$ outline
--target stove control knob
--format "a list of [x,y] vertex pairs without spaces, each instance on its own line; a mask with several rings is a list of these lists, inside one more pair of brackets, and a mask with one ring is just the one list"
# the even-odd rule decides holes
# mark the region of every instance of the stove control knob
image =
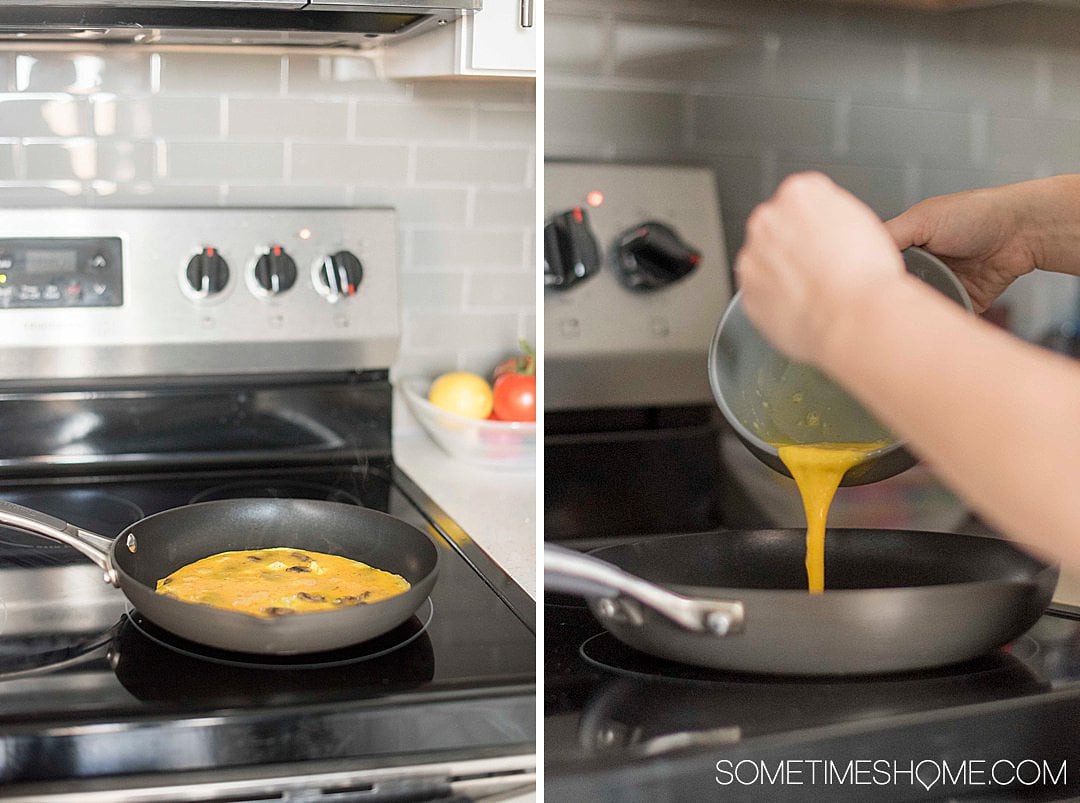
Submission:
[[358,288],[363,279],[364,272],[362,263],[353,253],[343,250],[327,256],[316,266],[315,281],[317,289],[331,301],[334,302],[344,297],[350,297],[356,294]]
[[554,216],[546,224],[544,231],[544,285],[553,289],[564,290],[596,273],[601,263],[599,248],[590,228],[585,210],[579,206]]
[[684,242],[673,228],[663,223],[648,221],[628,230],[618,237],[615,244],[614,263],[616,275],[627,288],[637,291],[650,291],[659,289],[684,278],[697,268],[701,258],[700,252]]
[[229,268],[227,263],[214,246],[208,246],[191,258],[187,265],[185,273],[187,281],[197,296],[208,296],[221,292],[227,285],[229,278]]
[[276,295],[289,289],[294,285],[297,278],[297,269],[295,261],[280,245],[273,245],[266,253],[261,255],[256,262],[254,269],[254,278],[259,288],[271,295]]

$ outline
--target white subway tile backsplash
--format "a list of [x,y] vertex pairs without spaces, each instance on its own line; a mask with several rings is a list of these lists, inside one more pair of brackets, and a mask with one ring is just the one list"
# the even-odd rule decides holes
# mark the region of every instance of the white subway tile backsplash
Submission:
[[550,76],[564,71],[596,74],[600,72],[604,63],[604,56],[609,47],[610,25],[606,20],[593,16],[567,16],[549,16],[545,21],[545,44],[544,61],[545,75]]
[[227,102],[227,137],[251,140],[272,140],[279,141],[284,138],[297,138],[327,140],[342,140],[346,138],[347,102],[340,100],[308,100],[293,98],[230,98]]
[[23,146],[26,166],[26,178],[31,181],[47,181],[71,179],[85,181],[134,182],[151,180],[154,176],[154,147],[151,142],[97,141],[93,139],[72,139],[59,143],[28,143]]
[[348,187],[344,185],[309,185],[292,182],[273,184],[266,183],[250,184],[240,184],[231,182],[223,186],[222,198],[226,206],[270,207],[338,207],[350,205]]
[[144,51],[123,50],[114,54],[44,51],[14,55],[15,89],[19,92],[89,94],[104,92],[132,95],[149,92],[151,88],[150,55]]
[[520,269],[533,263],[533,253],[526,254],[522,234],[515,231],[449,228],[432,230],[418,229],[412,233],[412,270],[427,268],[452,269],[484,267],[489,268]]
[[474,199],[473,224],[480,226],[521,226],[523,221],[528,221],[534,218],[536,206],[535,190],[529,188],[504,190],[477,190]]
[[163,139],[179,138],[216,139],[222,136],[222,103],[215,97],[175,97],[161,96],[132,99],[112,94],[105,94],[91,97],[95,134],[100,137],[158,138]]
[[279,180],[284,177],[284,145],[279,142],[200,142],[170,141],[165,148],[165,173],[160,178],[196,181],[210,179],[221,181],[268,181]]
[[11,180],[15,180],[19,178],[16,174],[15,151],[16,146],[11,143],[0,143],[0,181]]
[[500,308],[530,308],[534,305],[536,296],[534,283],[523,282],[520,272],[468,271],[466,283],[465,302],[469,309]]
[[370,104],[357,101],[355,116],[355,135],[358,139],[433,140],[468,140],[472,132],[475,110],[468,106],[442,106],[428,103]]
[[417,182],[441,182],[507,184],[521,185],[525,183],[528,173],[528,162],[532,152],[526,148],[515,148],[429,146],[418,151],[415,178]]
[[340,143],[319,144],[298,142],[291,145],[291,180],[300,183],[309,182],[383,184],[390,182],[405,182],[407,175],[409,154],[407,146],[395,145],[367,145]]
[[424,308],[443,310],[462,310],[464,296],[465,274],[461,272],[453,273],[428,271],[402,273],[400,283],[400,289],[403,305],[411,310]]
[[107,195],[93,192],[85,199],[90,205],[105,207],[113,206],[124,207],[138,206],[163,207],[211,207],[220,205],[222,198],[222,184],[171,184],[157,180],[151,182],[119,183]]
[[383,206],[396,208],[399,220],[411,225],[440,225],[449,227],[466,225],[467,190],[462,188],[401,187],[392,185],[382,186],[356,186],[351,188],[351,203],[360,206]]
[[497,107],[487,107],[481,106],[477,112],[475,139],[484,142],[519,142],[532,141],[535,135],[536,125],[536,115],[533,109],[508,109]]
[[0,138],[17,137],[76,137],[87,136],[92,133],[92,120],[90,106],[85,100],[62,94],[46,95],[19,95],[10,94],[0,96]]
[[74,181],[42,182],[28,182],[24,181],[8,182],[0,180],[0,207],[40,207],[73,206],[88,205],[90,196],[84,194],[89,190],[82,182]]
[[897,108],[854,104],[850,114],[850,140],[852,149],[868,153],[915,155],[940,162],[963,163],[971,160],[971,127],[968,114],[960,112]]
[[1034,111],[1036,98],[1036,61],[1034,53],[976,43],[940,42],[933,41],[919,45],[920,71],[919,105],[954,110],[963,110],[977,106],[1012,113],[1030,113]]
[[290,96],[360,98],[375,102],[394,99],[408,99],[409,83],[385,81],[378,78],[375,62],[363,56],[349,56],[313,55],[296,52],[287,56],[286,79],[287,91]]
[[1041,160],[1049,161],[1055,171],[1071,170],[1080,164],[1080,120],[1040,119],[1029,117],[991,117],[988,122],[988,166],[1000,170],[1030,173]]
[[404,346],[407,350],[423,351],[428,350],[444,352],[449,349],[455,352],[483,346],[495,349],[502,348],[513,348],[519,337],[519,317],[513,313],[468,311],[464,312],[416,310],[407,310],[405,315],[406,331]]
[[478,81],[474,79],[463,79],[459,80],[437,80],[419,81],[412,85],[412,97],[419,102],[434,102],[491,105],[506,105],[527,108],[535,105],[535,88],[532,80],[524,79],[515,79],[495,81]]
[[701,95],[694,98],[693,121],[693,138],[700,146],[720,148],[722,152],[732,149],[742,153],[752,153],[764,148],[781,148],[818,153],[829,152],[833,139],[834,108],[831,102],[790,98],[770,97]]
[[268,54],[250,54],[238,49],[238,52],[186,52],[170,51],[160,54],[160,92],[200,95],[237,94],[253,93],[272,96],[280,93],[283,87],[282,56]]
[[683,128],[683,96],[673,92],[649,92],[563,86],[548,89],[545,110],[545,138],[550,137],[561,151],[563,141],[588,143],[590,150],[632,150],[635,146],[658,150],[663,142],[669,146],[680,141]]

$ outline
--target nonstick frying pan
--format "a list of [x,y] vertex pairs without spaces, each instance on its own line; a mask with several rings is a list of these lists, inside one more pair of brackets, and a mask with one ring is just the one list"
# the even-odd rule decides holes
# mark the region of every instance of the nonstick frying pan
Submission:
[[962,534],[856,529],[829,530],[826,540],[826,592],[820,595],[808,594],[804,568],[806,531],[773,529],[706,533],[664,537],[602,548],[589,555],[545,544],[545,588],[586,597],[595,616],[612,634],[631,647],[667,659],[714,669],[792,675],[875,674],[931,668],[973,658],[1013,640],[1035,623],[1050,602],[1059,572],[1006,541]]
[[[411,617],[431,591],[437,576],[440,553],[431,539],[418,529],[388,514],[347,504],[309,500],[241,499],[199,503],[159,512],[129,526],[113,540],[33,510],[0,499],[0,524],[44,536],[75,548],[103,569],[105,581],[119,587],[138,610],[160,627],[195,642],[231,651],[283,655],[331,650],[365,641],[393,629]],[[323,552],[357,560],[404,577],[412,585],[406,592],[379,602],[345,607],[338,610],[263,618],[184,601],[155,593],[156,582],[187,563],[224,551],[281,546]]]

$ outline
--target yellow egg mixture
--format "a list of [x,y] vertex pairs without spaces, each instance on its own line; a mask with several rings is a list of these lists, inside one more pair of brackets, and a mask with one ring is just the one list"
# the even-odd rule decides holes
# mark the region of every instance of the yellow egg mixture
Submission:
[[288,614],[330,610],[382,600],[404,592],[410,588],[410,583],[400,576],[348,558],[322,553],[285,547],[222,552],[188,564],[157,582],[156,592],[182,600],[266,618]]
[[828,511],[840,482],[847,471],[865,461],[871,453],[886,446],[886,440],[866,443],[821,443],[777,445],[779,456],[795,480],[801,495],[807,520],[806,555],[806,566],[810,593],[821,593],[824,589],[824,547]]

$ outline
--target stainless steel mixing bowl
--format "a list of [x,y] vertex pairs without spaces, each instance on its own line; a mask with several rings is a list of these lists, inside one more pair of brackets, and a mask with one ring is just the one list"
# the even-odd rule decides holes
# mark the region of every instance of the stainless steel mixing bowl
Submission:
[[[839,386],[814,367],[792,361],[772,348],[744,314],[740,292],[733,297],[719,324],[709,352],[709,373],[712,390],[722,412],[741,441],[763,462],[780,473],[790,476],[772,443],[869,442],[881,440],[888,444],[845,475],[841,485],[861,485],[897,475],[917,462],[900,441]],[[906,269],[911,273],[971,312],[973,308],[965,288],[946,265],[922,248],[912,247],[903,252]]]

